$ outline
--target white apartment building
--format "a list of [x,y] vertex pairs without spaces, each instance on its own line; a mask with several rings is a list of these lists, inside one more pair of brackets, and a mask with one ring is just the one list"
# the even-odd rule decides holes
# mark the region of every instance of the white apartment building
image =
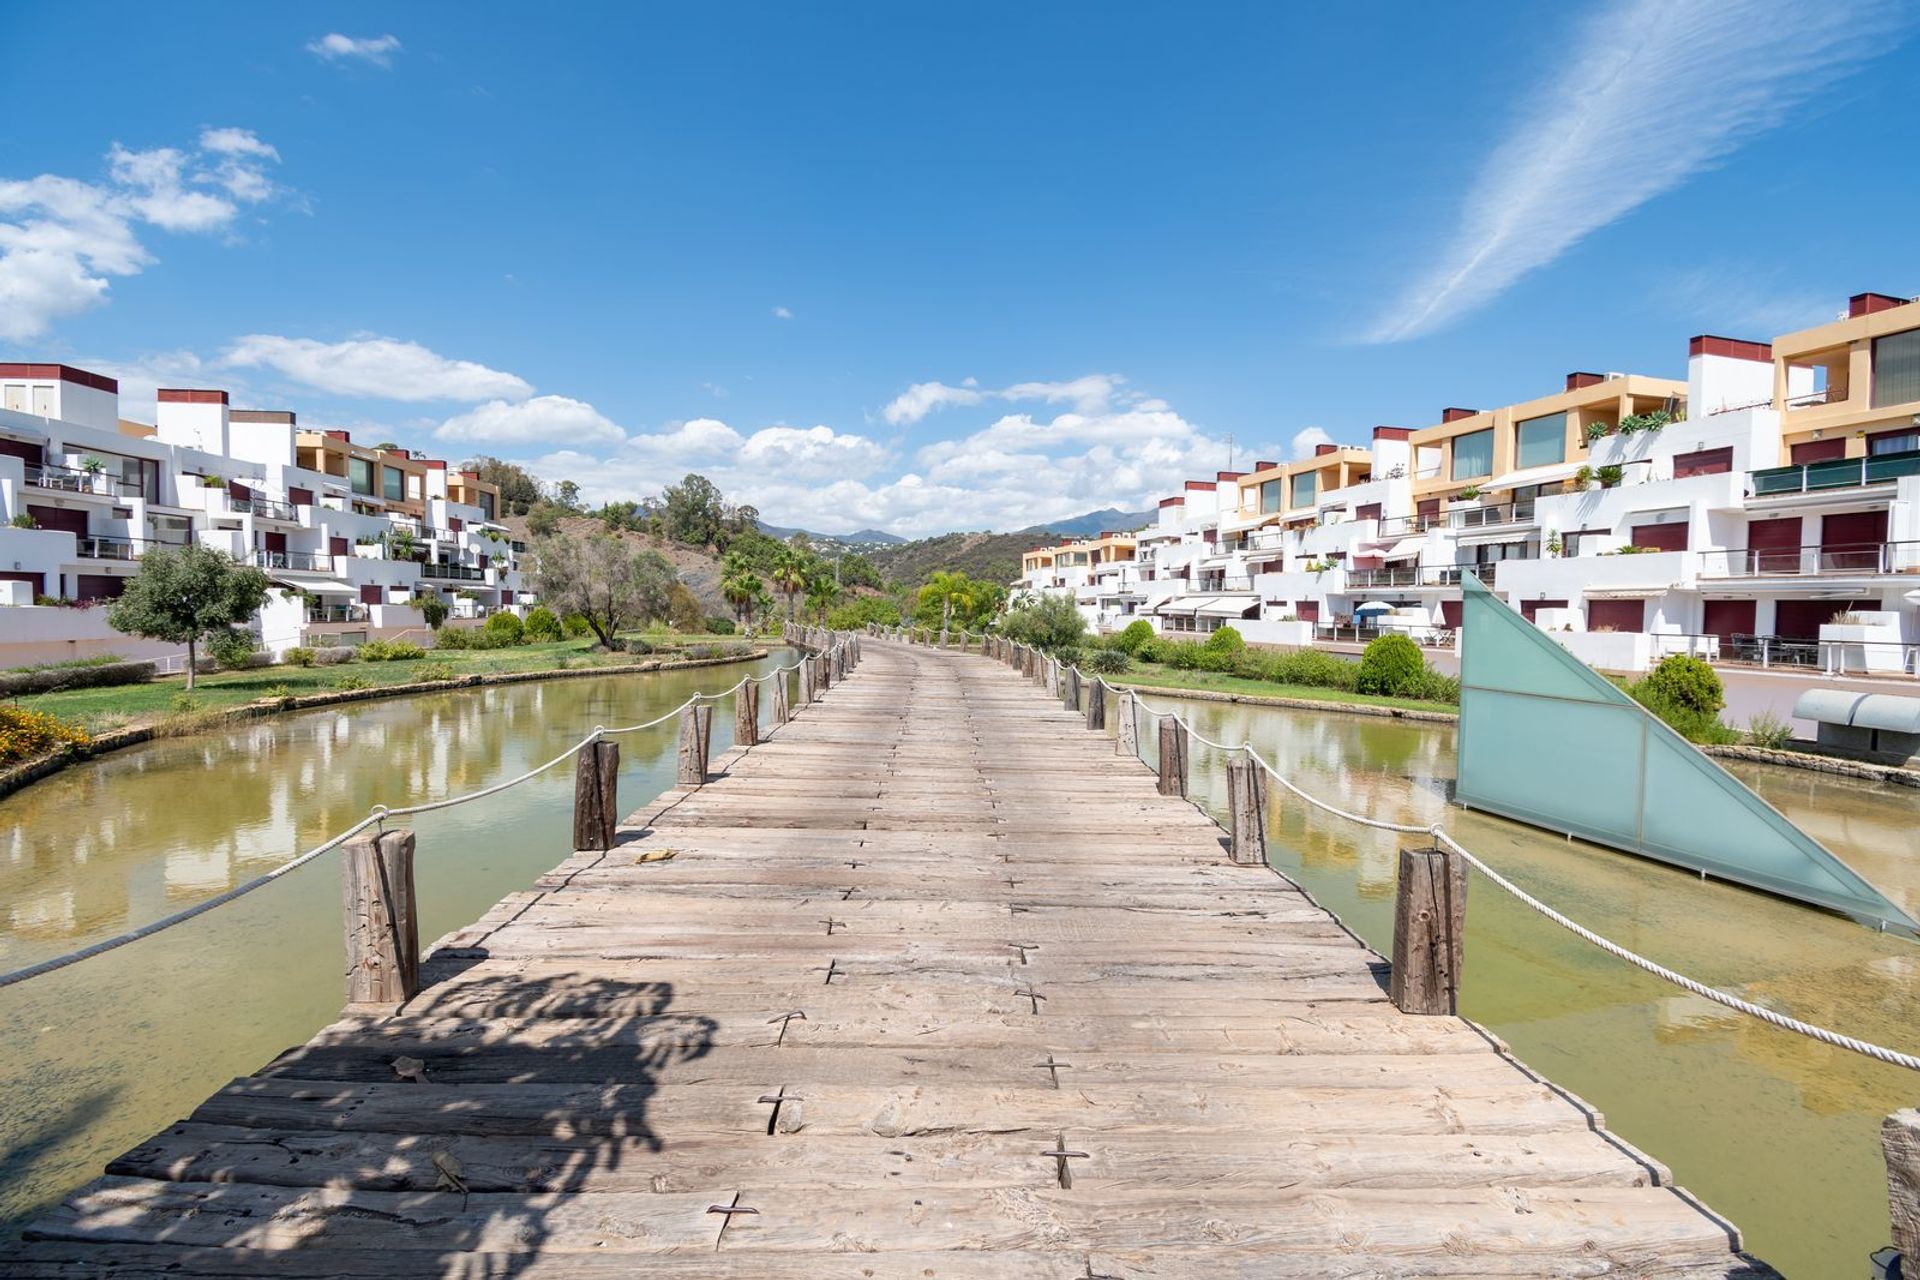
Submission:
[[119,596],[148,548],[193,543],[214,547],[267,572],[276,589],[253,625],[267,649],[350,642],[424,629],[417,602],[440,594],[455,618],[478,619],[500,609],[524,610],[530,599],[519,569],[519,548],[497,520],[498,489],[439,461],[353,445],[344,433],[302,432],[292,412],[232,409],[225,390],[162,389],[153,425],[121,420],[115,381],[65,364],[0,364],[0,663],[53,661],[111,651],[142,657],[173,650],[111,631],[96,604]]
[[[1763,343],[1700,335],[1691,340],[1685,381],[1618,373],[1569,373],[1560,391],[1493,410],[1448,408],[1431,428],[1375,428],[1369,449],[1323,446],[1315,457],[1192,482],[1161,503],[1158,524],[1138,535],[1136,556],[1077,597],[1090,622],[1105,631],[1145,616],[1162,632],[1203,634],[1230,623],[1252,642],[1297,644],[1401,630],[1428,644],[1451,645],[1460,618],[1462,576],[1471,571],[1520,612],[1596,667],[1632,673],[1671,653],[1835,670],[1920,673],[1920,302],[1862,293],[1831,323]],[[1052,590],[1034,562],[1020,585]]]

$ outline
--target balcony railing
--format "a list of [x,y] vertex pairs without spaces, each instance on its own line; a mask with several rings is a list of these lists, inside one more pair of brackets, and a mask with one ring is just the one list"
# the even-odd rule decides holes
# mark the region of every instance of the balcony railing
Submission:
[[1535,507],[1531,499],[1503,504],[1492,504],[1455,510],[1447,513],[1446,522],[1449,527],[1460,528],[1477,528],[1515,523],[1529,522],[1534,518]]
[[484,570],[469,566],[429,561],[421,565],[421,576],[434,579],[468,581],[483,581],[485,576]]
[[1446,524],[1446,517],[1438,512],[1381,519],[1377,532],[1380,538],[1396,537],[1412,533],[1420,533]]
[[254,564],[261,569],[295,572],[311,572],[324,573],[332,571],[333,561],[330,555],[314,553],[275,551],[261,549],[254,552]]
[[230,509],[235,513],[243,514],[250,513],[262,518],[291,522],[298,520],[296,508],[288,503],[256,496],[230,498]]
[[317,605],[308,607],[306,619],[308,623],[359,623],[368,621],[369,615],[365,606],[354,604],[348,605]]
[[124,493],[140,494],[139,486],[129,484],[106,473],[74,468],[30,464],[25,469],[27,482],[37,487],[65,492],[116,497]]
[[1899,541],[1760,549],[1748,549],[1701,552],[1700,578],[1729,578],[1781,576],[1857,576],[1891,574],[1920,574],[1920,541]]
[[82,536],[77,539],[77,556],[81,558],[124,561],[136,561],[144,552],[144,543],[129,539],[114,537]]
[[1865,457],[1829,460],[1754,471],[1752,475],[1755,496],[1806,492],[1890,482],[1905,476],[1920,475],[1920,449]]
[[1433,566],[1404,565],[1370,569],[1348,569],[1345,586],[1350,590],[1428,587],[1459,587],[1467,570],[1474,572],[1484,584],[1491,586],[1495,582],[1499,561],[1480,564]]

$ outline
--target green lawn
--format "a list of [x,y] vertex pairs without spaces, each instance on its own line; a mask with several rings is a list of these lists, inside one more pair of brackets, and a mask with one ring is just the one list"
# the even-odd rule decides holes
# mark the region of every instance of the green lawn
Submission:
[[1135,667],[1122,675],[1107,677],[1111,682],[1174,690],[1195,690],[1242,695],[1291,698],[1338,703],[1457,714],[1459,708],[1452,704],[1413,699],[1361,694],[1324,687],[1274,683],[1231,675],[1193,670],[1177,670],[1153,663],[1136,663]]
[[[358,661],[333,666],[304,668],[282,665],[243,671],[203,674],[196,679],[193,695],[200,710],[220,710],[283,694],[298,696],[341,688],[343,679],[368,681],[377,686],[409,684],[421,678],[416,674],[424,663],[445,663],[461,675],[627,665],[672,654],[640,655],[596,651],[589,638],[495,650],[430,652],[424,660],[381,662]],[[175,701],[185,690],[184,677],[174,676],[139,684],[62,691],[19,697],[18,705],[80,723],[91,733],[161,721],[176,713]],[[686,637],[684,643],[739,642],[740,637]],[[658,643],[673,644],[680,638],[649,637]]]

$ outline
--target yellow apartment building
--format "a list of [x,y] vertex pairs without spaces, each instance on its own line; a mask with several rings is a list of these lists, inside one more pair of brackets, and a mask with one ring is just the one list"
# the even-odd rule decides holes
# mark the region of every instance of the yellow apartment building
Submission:
[[[1852,296],[1845,318],[1777,338],[1773,344],[1775,406],[1782,414],[1782,464],[1805,464],[1920,450],[1920,302],[1882,294],[1868,293]],[[1815,391],[1792,396],[1789,385],[1792,370],[1809,368],[1815,371]]]

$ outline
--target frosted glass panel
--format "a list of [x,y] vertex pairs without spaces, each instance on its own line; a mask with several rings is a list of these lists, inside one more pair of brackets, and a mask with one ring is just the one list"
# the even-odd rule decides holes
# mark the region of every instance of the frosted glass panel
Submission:
[[1462,687],[1456,796],[1461,803],[1840,911],[1919,935],[1920,926],[1862,878],[1713,762],[1494,596],[1469,573],[1463,587]]

